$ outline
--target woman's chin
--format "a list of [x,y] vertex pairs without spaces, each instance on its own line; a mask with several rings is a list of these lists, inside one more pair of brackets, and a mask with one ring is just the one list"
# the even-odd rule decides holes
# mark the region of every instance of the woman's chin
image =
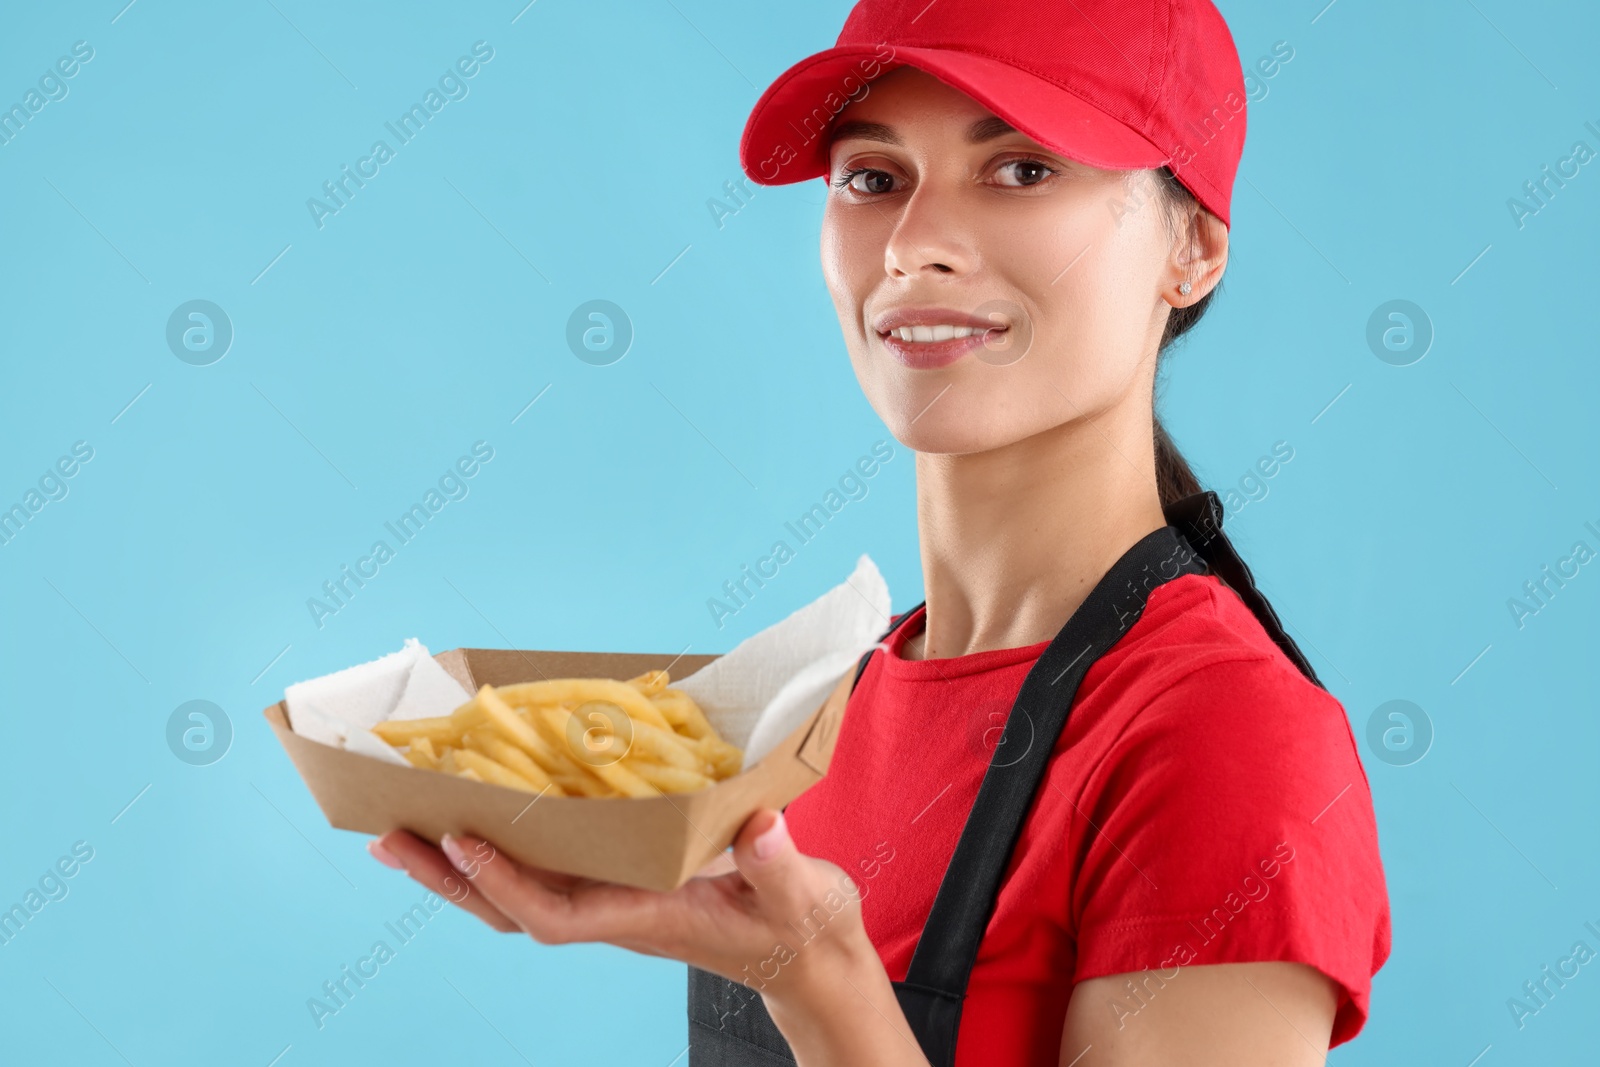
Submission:
[[974,425],[964,417],[939,417],[930,409],[919,414],[915,412],[909,413],[891,423],[890,427],[895,437],[901,444],[915,452],[932,455],[959,455],[986,452],[1011,442],[1016,436],[998,432],[998,428],[993,426]]

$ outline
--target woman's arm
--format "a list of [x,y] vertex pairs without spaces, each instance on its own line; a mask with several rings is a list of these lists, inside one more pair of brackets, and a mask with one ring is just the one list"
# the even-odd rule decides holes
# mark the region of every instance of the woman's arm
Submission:
[[778,813],[765,808],[746,821],[732,847],[676,891],[663,893],[574,877],[522,865],[478,838],[446,839],[443,851],[405,831],[393,831],[374,842],[376,858],[396,861],[411,877],[503,932],[523,931],[542,944],[603,941],[646,954],[677,959],[756,989],[802,1067],[928,1067],[861,921],[859,889],[839,866],[798,852]]
[[1317,969],[1300,963],[1258,962],[1183,967],[1166,980],[1153,971],[1083,980],[1074,987],[1063,1032],[1059,1064],[1063,1067],[1140,1067],[1155,1063],[1182,1063],[1189,1067],[1306,1067],[1324,1064],[1338,1000],[1334,983]]

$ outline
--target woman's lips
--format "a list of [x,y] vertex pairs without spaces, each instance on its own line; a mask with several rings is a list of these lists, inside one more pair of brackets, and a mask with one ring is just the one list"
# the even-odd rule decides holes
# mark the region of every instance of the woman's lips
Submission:
[[979,330],[966,337],[956,337],[941,341],[906,341],[892,332],[879,334],[880,341],[901,365],[914,369],[930,369],[947,366],[1005,333],[1006,327],[992,327],[985,330]]

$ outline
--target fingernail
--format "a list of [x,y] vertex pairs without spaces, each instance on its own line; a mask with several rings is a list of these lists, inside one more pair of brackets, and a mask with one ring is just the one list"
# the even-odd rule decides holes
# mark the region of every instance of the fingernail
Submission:
[[754,842],[754,851],[757,858],[765,860],[777,853],[787,837],[786,823],[782,812],[780,810],[775,821],[769,829],[758,836]]
[[367,848],[370,854],[381,863],[393,869],[404,869],[403,863],[376,839],[367,843]]
[[465,873],[467,863],[465,855],[460,845],[453,836],[447,834],[442,837],[441,848],[454,865]]

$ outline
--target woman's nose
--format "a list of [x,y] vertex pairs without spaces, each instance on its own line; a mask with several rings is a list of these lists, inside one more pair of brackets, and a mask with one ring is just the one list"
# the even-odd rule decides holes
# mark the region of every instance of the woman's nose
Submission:
[[971,270],[976,258],[960,227],[956,223],[949,196],[925,186],[914,191],[901,208],[885,246],[885,271],[892,277],[911,278],[926,274],[964,274]]

